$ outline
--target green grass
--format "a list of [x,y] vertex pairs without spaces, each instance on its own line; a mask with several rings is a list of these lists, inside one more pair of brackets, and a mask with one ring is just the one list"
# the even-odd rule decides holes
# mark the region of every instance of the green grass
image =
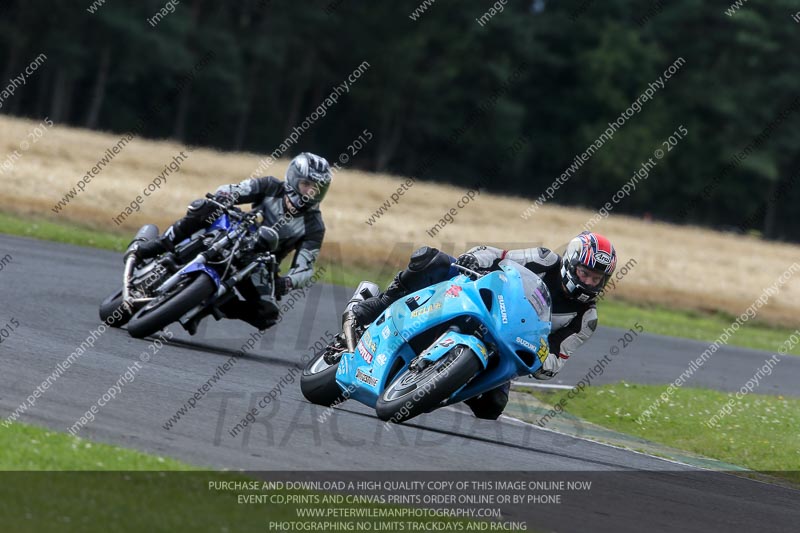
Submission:
[[[698,340],[710,343],[715,341],[736,319],[723,313],[707,314],[684,310],[667,309],[655,306],[637,306],[617,300],[604,300],[597,305],[601,325],[629,329],[637,321],[643,325],[648,333]],[[746,323],[730,339],[727,344],[771,352],[776,352],[794,331],[788,328],[775,327],[761,323]],[[792,348],[789,353],[793,355],[800,355],[800,345]]]
[[183,471],[193,469],[189,465],[165,458],[102,444],[94,443],[81,438],[18,423],[13,423],[8,427],[0,427],[0,471],[17,470],[89,470],[93,471],[112,470],[174,470]]
[[99,443],[14,422],[8,427],[0,428],[0,469],[18,472],[4,472],[0,490],[0,522],[4,531],[190,531],[265,531],[267,519],[283,518],[292,519],[290,507],[237,505],[235,492],[213,492],[208,490],[208,481],[227,479],[244,479],[234,474],[208,472],[178,461]]
[[652,416],[641,424],[636,421],[659,397],[667,388],[663,385],[619,384],[589,387],[575,397],[568,400],[565,391],[524,391],[552,405],[565,398],[564,410],[573,415],[610,429],[762,472],[769,472],[800,484],[800,448],[797,444],[800,433],[800,399],[756,394],[747,395],[734,405],[730,414],[714,420],[710,427],[707,423],[735,395],[706,389],[678,388],[667,402],[659,405]]
[[130,242],[133,236],[101,231],[73,224],[59,224],[40,218],[25,218],[0,212],[0,232],[7,234],[21,236],[70,244],[105,249],[122,252]]
[[240,474],[205,470],[177,461],[87,440],[14,422],[7,427],[0,427],[0,469],[5,470],[0,487],[0,530],[31,533],[72,531],[91,532],[189,531],[206,532],[271,531],[270,521],[306,522],[310,521],[349,522],[353,531],[355,521],[375,524],[393,520],[418,523],[431,521],[466,524],[463,520],[440,518],[332,518],[317,519],[298,517],[298,508],[345,509],[399,507],[364,503],[304,503],[238,502],[238,495],[274,495],[286,497],[292,495],[322,499],[325,493],[283,488],[279,490],[227,490],[209,487],[210,482],[229,481],[254,481]]
[[[724,329],[730,325],[733,318],[720,313],[711,315],[681,310],[635,305],[631,303],[609,299],[598,303],[601,325],[629,329],[637,320],[645,326],[646,332],[710,342],[717,339]],[[133,235],[101,231],[75,225],[54,223],[45,219],[26,218],[0,213],[0,232],[9,234],[123,252]],[[760,323],[747,323],[729,341],[730,345],[775,352],[792,333],[792,329],[771,326]],[[327,269],[321,281],[334,284],[355,287],[362,279],[369,279],[385,287],[397,270],[378,272],[374,269],[338,264],[323,260],[319,264]],[[800,355],[800,344],[789,352],[794,355]],[[397,271],[404,266],[398,264]]]

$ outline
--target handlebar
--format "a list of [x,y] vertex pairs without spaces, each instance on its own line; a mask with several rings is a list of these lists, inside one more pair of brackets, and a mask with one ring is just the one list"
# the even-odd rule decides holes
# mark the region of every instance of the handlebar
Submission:
[[211,193],[206,193],[205,198],[213,204],[223,209],[226,214],[239,221],[243,221],[252,216],[257,218],[259,213],[243,213],[240,209],[236,208],[233,204],[229,205],[218,201],[216,195]]
[[481,273],[467,268],[461,265],[454,263],[453,262],[453,266],[467,274],[467,275],[471,277],[474,276],[476,280],[486,275],[486,273]]

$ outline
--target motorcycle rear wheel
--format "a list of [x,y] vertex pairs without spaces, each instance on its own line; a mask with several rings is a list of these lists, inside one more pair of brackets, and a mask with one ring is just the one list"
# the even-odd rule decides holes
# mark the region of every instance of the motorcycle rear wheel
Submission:
[[130,309],[122,305],[122,289],[120,289],[111,294],[103,300],[99,307],[99,316],[101,320],[111,327],[119,328],[127,324],[133,315]]
[[341,403],[347,399],[336,381],[336,375],[338,367],[338,362],[333,365],[329,365],[324,358],[328,348],[314,355],[304,369],[300,381],[301,391],[303,395],[309,402],[327,407]]

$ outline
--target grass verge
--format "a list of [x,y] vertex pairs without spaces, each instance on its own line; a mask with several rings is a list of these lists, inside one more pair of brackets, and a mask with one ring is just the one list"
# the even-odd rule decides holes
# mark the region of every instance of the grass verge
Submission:
[[522,390],[551,405],[565,399],[564,410],[573,415],[607,428],[758,471],[770,473],[800,485],[800,450],[796,444],[800,431],[800,399],[766,395],[750,394],[745,396],[733,406],[731,413],[715,420],[716,424],[706,423],[735,395],[711,390],[684,387],[675,390],[668,403],[662,403],[654,416],[640,425],[635,419],[654,403],[665,389],[663,385],[622,384],[589,387],[572,399],[566,397],[567,391]]
[[[439,517],[416,518],[411,509],[340,499],[334,494],[285,487],[274,490],[262,486],[258,480],[258,488],[226,488],[218,482],[253,482],[257,480],[235,473],[209,471],[176,461],[114,446],[92,442],[65,434],[14,422],[0,431],[0,503],[0,523],[3,531],[42,533],[72,531],[90,532],[191,531],[205,532],[262,531],[284,530],[276,522],[332,524],[348,524],[347,530],[356,530],[355,521],[370,523],[370,530],[378,530],[378,524],[405,522],[402,531],[411,524],[439,523],[443,530],[462,530],[466,521]],[[405,518],[387,518],[346,514],[366,507],[384,513],[409,512]],[[300,510],[333,510],[330,518],[302,517]],[[321,526],[308,530],[321,531],[328,528]]]
[[[736,319],[724,313],[705,314],[693,311],[669,309],[655,306],[640,306],[618,300],[605,300],[597,305],[601,325],[628,329],[636,321],[646,322],[648,333],[684,338],[713,343]],[[728,345],[737,346],[776,353],[781,346],[796,330],[774,326],[760,322],[748,322],[728,341]],[[800,345],[792,348],[789,353],[793,355],[800,355]]]
[[0,469],[4,470],[0,491],[0,520],[5,531],[187,531],[213,531],[264,530],[271,515],[288,517],[288,509],[265,509],[236,505],[236,495],[232,493],[213,493],[206,488],[209,480],[232,479],[236,476],[215,472],[203,472],[198,468],[170,459],[85,440],[65,434],[19,423],[0,429]]
[[[598,304],[602,325],[627,329],[635,321],[647,321],[649,333],[713,342],[734,319],[722,313],[710,314],[649,306],[642,306],[619,300],[606,299]],[[0,226],[2,233],[123,252],[133,236],[107,232],[76,225],[54,223],[44,219],[24,218],[0,212]],[[781,344],[793,333],[792,329],[751,322],[743,326],[737,334],[727,344],[766,351],[777,351]],[[320,281],[354,287],[363,279],[370,279],[384,288],[396,272],[378,272],[368,267],[327,263],[323,257],[320,264],[326,267],[326,272]],[[789,352],[794,355],[800,355],[800,344]]]

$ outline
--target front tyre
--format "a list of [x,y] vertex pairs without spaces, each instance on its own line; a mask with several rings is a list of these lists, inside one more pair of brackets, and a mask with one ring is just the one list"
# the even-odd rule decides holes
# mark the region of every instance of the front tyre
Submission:
[[463,345],[457,345],[440,359],[423,368],[408,369],[397,377],[382,393],[376,402],[376,413],[381,420],[399,423],[434,409],[472,379],[483,367],[477,355],[469,348]]
[[131,319],[128,325],[128,333],[135,338],[143,338],[153,334],[179,319],[190,310],[202,303],[214,294],[216,290],[216,285],[207,274],[201,274],[194,278],[187,278],[179,283],[170,293],[146,305]]
[[336,381],[336,375],[338,367],[338,363],[331,365],[326,362],[324,357],[328,351],[327,347],[326,349],[316,354],[306,366],[303,371],[300,381],[301,391],[304,397],[311,403],[328,407],[343,402],[346,398]]

